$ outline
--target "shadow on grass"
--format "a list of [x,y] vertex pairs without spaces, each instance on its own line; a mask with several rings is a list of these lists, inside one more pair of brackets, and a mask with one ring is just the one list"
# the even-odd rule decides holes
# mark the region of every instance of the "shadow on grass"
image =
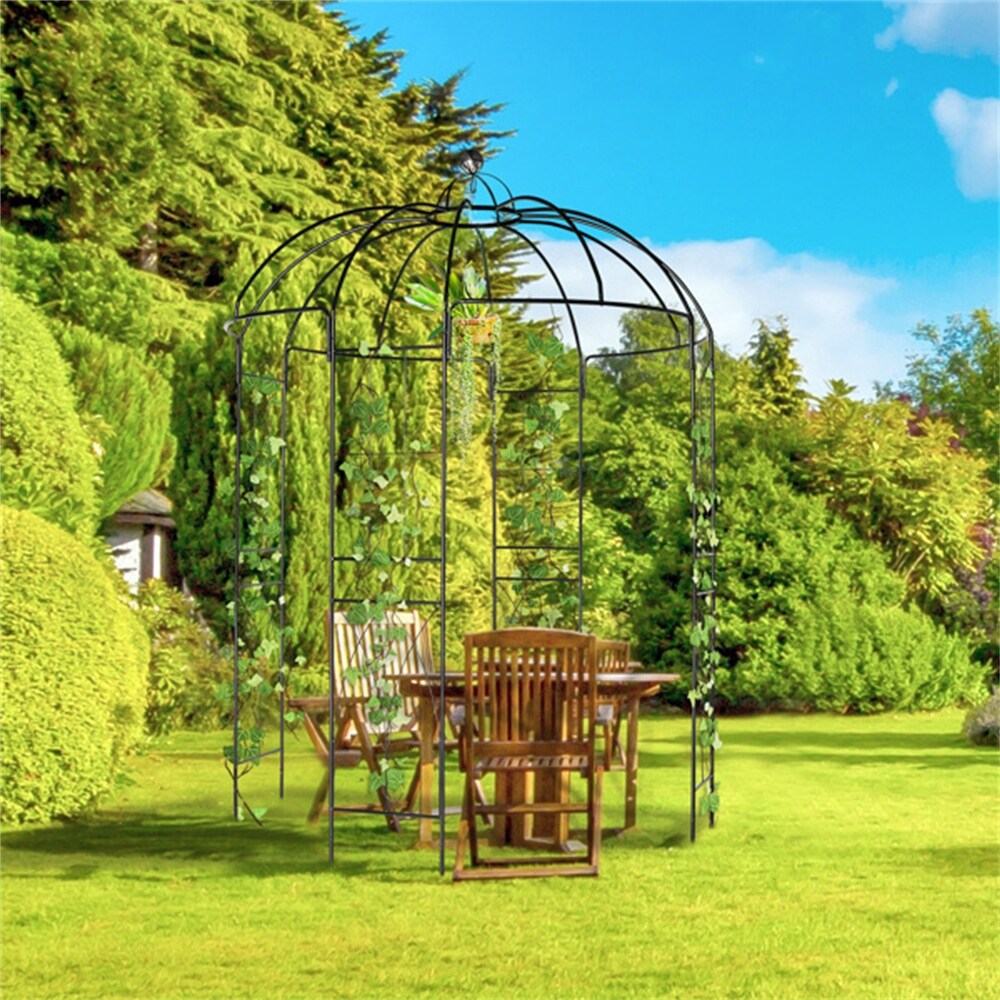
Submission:
[[1000,874],[1000,857],[995,844],[983,846],[961,846],[923,849],[914,853],[913,864],[917,867],[940,871],[947,875],[957,877],[994,877]]
[[[166,882],[211,871],[214,876],[279,875],[329,872],[326,824],[298,829],[275,822],[261,828],[189,815],[173,815],[168,819],[156,816],[133,815],[123,818],[98,817],[25,830],[6,831],[1,839],[5,851],[26,853],[74,860],[55,878],[77,882],[98,873],[114,873],[116,878],[150,882]],[[380,881],[410,880],[437,866],[436,855],[411,850],[414,834],[395,835],[366,824],[344,824],[335,827],[336,873],[346,875],[366,874]],[[14,864],[14,853],[8,853],[5,876],[12,879],[49,877]],[[397,855],[399,867],[387,865],[390,855]],[[99,859],[94,862],[78,862],[80,856]],[[133,870],[136,861],[142,864],[141,873]]]

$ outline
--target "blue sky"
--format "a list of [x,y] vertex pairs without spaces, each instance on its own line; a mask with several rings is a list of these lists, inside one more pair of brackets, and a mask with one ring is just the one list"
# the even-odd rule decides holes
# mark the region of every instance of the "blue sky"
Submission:
[[909,333],[922,320],[942,325],[950,314],[985,306],[997,314],[1000,216],[997,199],[1000,108],[997,59],[1000,7],[995,3],[724,3],[540,2],[351,0],[336,5],[362,35],[388,29],[388,47],[406,51],[399,83],[466,72],[459,99],[507,104],[495,124],[516,131],[489,167],[517,194],[533,194],[604,217],[650,243],[689,284],[713,322],[719,341],[738,352],[744,350],[757,317],[787,316],[811,390],[822,393],[829,378],[844,377],[867,395],[872,381],[901,377],[907,355],[920,348]]

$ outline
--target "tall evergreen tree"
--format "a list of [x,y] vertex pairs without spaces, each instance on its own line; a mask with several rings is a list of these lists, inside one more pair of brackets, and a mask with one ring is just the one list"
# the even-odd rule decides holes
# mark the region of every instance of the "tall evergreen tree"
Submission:
[[750,342],[750,351],[746,359],[748,367],[747,382],[749,408],[765,419],[801,415],[808,396],[802,386],[803,380],[800,365],[792,353],[794,339],[788,329],[786,317],[778,316],[776,330],[763,320],[757,319],[757,330]]

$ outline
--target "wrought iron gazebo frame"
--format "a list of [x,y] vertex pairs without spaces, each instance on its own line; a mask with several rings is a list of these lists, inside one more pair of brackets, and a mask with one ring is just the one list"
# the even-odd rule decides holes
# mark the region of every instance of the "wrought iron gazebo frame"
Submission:
[[[360,595],[338,592],[338,568],[352,558],[337,551],[335,506],[339,456],[337,436],[337,364],[376,354],[385,363],[435,363],[440,374],[440,437],[439,552],[424,561],[438,565],[438,593],[433,599],[407,599],[408,605],[434,605],[438,618],[438,666],[444,682],[447,622],[449,363],[454,357],[453,310],[465,304],[560,309],[578,359],[576,395],[577,533],[575,576],[563,579],[577,587],[577,627],[582,629],[584,568],[583,522],[584,416],[587,364],[597,358],[666,355],[686,351],[691,425],[702,427],[701,445],[692,431],[691,460],[692,559],[695,571],[691,594],[691,631],[703,630],[704,642],[692,642],[691,689],[704,695],[691,701],[690,838],[696,839],[699,797],[715,791],[715,749],[699,736],[699,719],[712,714],[715,641],[715,437],[714,344],[711,326],[700,305],[680,278],[642,242],[606,220],[534,197],[518,196],[472,164],[470,176],[451,181],[437,201],[350,209],[311,224],[284,241],[258,266],[236,300],[233,316],[225,325],[235,347],[235,536],[233,612],[234,689],[232,766],[234,814],[239,810],[241,750],[239,740],[242,630],[241,603],[247,551],[244,534],[248,497],[241,473],[247,426],[247,386],[250,379],[280,388],[280,533],[273,550],[255,552],[274,558],[279,574],[269,582],[277,615],[279,699],[278,746],[254,751],[252,761],[272,754],[279,757],[279,794],[284,795],[285,741],[285,688],[289,673],[285,639],[287,570],[286,447],[289,426],[290,358],[299,353],[324,359],[329,367],[329,536],[328,611],[363,600]],[[485,248],[481,255],[487,294],[477,298],[450,298],[447,278],[455,268],[459,236],[468,236],[484,248],[486,238],[501,233],[541,269],[550,290],[535,294],[530,285],[509,296],[495,294]],[[390,344],[390,319],[423,252],[443,242],[447,249],[438,263],[446,278],[440,345]],[[338,337],[338,316],[351,280],[373,254],[392,241],[408,241],[377,316],[371,318],[375,347]],[[616,310],[647,310],[665,317],[673,342],[625,351],[585,354],[581,342],[579,313],[593,307]],[[281,344],[281,373],[247,370],[248,335],[261,323],[288,326]],[[559,239],[579,253],[592,288],[591,294],[571,294],[550,257],[548,239]],[[497,513],[497,451],[495,434],[491,451],[492,511],[492,620],[497,627],[499,552]],[[440,824],[439,871],[444,872],[445,828],[444,782],[445,730],[442,718],[438,727],[438,802],[432,818]],[[331,753],[328,782],[328,854],[334,860],[334,814],[353,809],[335,804],[336,764]],[[608,287],[608,267],[627,275],[642,295],[614,296]],[[282,296],[293,277],[312,268],[310,292],[287,305]],[[332,643],[327,643],[331,721],[337,716]],[[321,323],[320,342],[301,337],[304,320]],[[491,360],[485,359],[494,418],[498,392]],[[493,184],[502,185],[505,197],[498,199]],[[417,818],[423,814],[407,812],[399,818]]]

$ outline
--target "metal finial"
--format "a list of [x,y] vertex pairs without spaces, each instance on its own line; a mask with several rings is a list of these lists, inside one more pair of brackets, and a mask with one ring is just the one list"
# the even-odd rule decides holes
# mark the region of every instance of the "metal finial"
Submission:
[[484,159],[481,153],[475,148],[470,148],[461,155],[460,162],[460,166],[471,176],[475,176],[482,167],[484,163]]

